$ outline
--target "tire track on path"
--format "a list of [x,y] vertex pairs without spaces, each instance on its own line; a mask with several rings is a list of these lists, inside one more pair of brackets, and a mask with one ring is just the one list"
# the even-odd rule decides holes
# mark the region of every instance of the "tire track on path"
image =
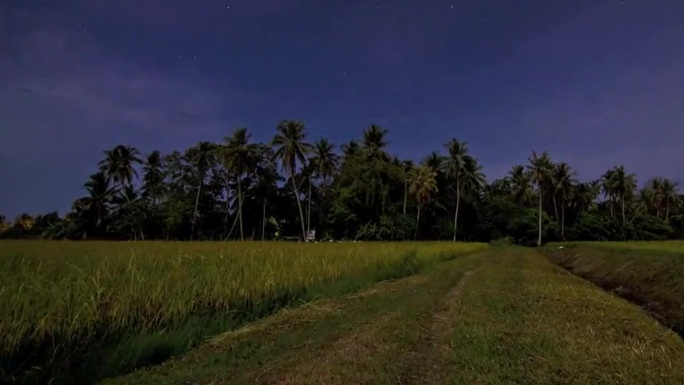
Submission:
[[453,347],[453,342],[450,337],[455,323],[458,319],[457,313],[460,302],[460,296],[466,284],[470,278],[481,270],[483,266],[465,272],[456,285],[442,299],[435,310],[426,321],[426,325],[421,331],[420,343],[407,356],[407,370],[397,382],[403,385],[436,385],[449,383],[447,377],[450,372],[448,368],[450,361],[449,357]]

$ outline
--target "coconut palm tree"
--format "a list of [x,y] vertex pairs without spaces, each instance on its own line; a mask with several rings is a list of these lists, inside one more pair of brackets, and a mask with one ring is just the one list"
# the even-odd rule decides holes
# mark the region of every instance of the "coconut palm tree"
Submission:
[[253,177],[254,177],[251,194],[261,202],[262,208],[262,224],[261,239],[265,241],[266,221],[266,211],[269,200],[277,194],[277,183],[280,178],[277,169],[277,165],[274,159],[273,151],[269,146],[259,145],[257,156],[257,161],[254,168]]
[[456,202],[454,216],[454,222],[453,241],[456,241],[457,237],[458,215],[459,211],[462,182],[462,178],[461,177],[464,171],[466,160],[468,156],[467,142],[459,142],[457,139],[453,138],[445,145],[449,156],[444,160],[440,166],[441,169],[449,179],[453,180],[455,184],[456,198]]
[[424,164],[413,169],[411,173],[411,182],[409,188],[409,192],[416,200],[418,206],[416,224],[416,232],[415,236],[417,239],[420,220],[420,216],[423,205],[429,202],[431,198],[431,194],[438,191],[436,182],[437,172],[432,168]]
[[93,224],[95,229],[99,230],[104,222],[117,191],[117,188],[110,186],[109,181],[104,172],[100,171],[90,175],[88,181],[83,185],[89,195],[79,200],[85,212],[89,213],[88,217],[94,219]]
[[411,175],[411,171],[414,169],[414,165],[413,161],[409,160],[401,161],[401,166],[403,171],[404,185],[403,213],[403,216],[406,217],[407,210],[408,192],[408,188],[409,180]]
[[525,167],[521,165],[515,165],[509,172],[507,178],[509,181],[511,189],[511,193],[514,201],[519,204],[525,206],[531,201],[533,193],[531,186],[531,177],[530,173],[526,172]]
[[613,208],[615,199],[617,195],[617,189],[614,169],[611,169],[602,175],[600,180],[601,190],[604,196],[604,200],[607,200],[609,203],[611,219],[614,218],[614,210]]
[[576,174],[566,162],[562,162],[555,165],[553,173],[554,190],[556,195],[558,195],[560,199],[561,209],[561,216],[560,220],[561,226],[561,235],[564,235],[565,211],[567,202],[571,197],[576,181],[575,176]]
[[323,179],[323,184],[326,184],[328,178],[332,177],[338,169],[339,157],[334,151],[334,145],[330,143],[327,139],[322,138],[314,143],[312,156],[309,161],[311,168],[308,180],[307,225],[307,234],[310,230],[310,226],[312,187],[312,177],[319,177]]
[[287,173],[292,183],[293,188],[300,215],[300,220],[303,239],[306,240],[306,235],[304,216],[302,208],[297,184],[295,180],[295,174],[299,163],[306,164],[307,158],[307,154],[311,152],[312,146],[304,141],[306,137],[306,129],[303,123],[299,121],[282,120],[278,125],[276,129],[277,133],[274,137],[271,144],[275,147],[274,151],[274,155],[281,163],[283,171]]
[[480,166],[475,158],[471,156],[466,156],[465,161],[464,168],[462,173],[463,185],[464,190],[472,195],[480,196],[483,189],[486,184],[486,175],[481,171],[483,166]]
[[674,182],[668,179],[664,179],[661,188],[661,193],[663,198],[665,202],[666,215],[665,216],[665,222],[669,223],[671,203],[679,198],[678,191],[678,185]]
[[194,206],[193,216],[191,228],[191,236],[194,236],[194,232],[197,220],[199,219],[199,213],[198,209],[199,205],[199,201],[206,176],[211,167],[214,162],[216,153],[216,145],[209,142],[203,141],[186,151],[186,155],[193,167],[198,184]]
[[622,216],[622,222],[624,226],[626,223],[626,214],[625,210],[627,197],[633,195],[637,183],[635,174],[626,173],[625,167],[621,165],[613,169],[613,172],[611,176],[612,181],[611,185],[613,186],[615,194],[620,197]]
[[540,155],[533,151],[532,157],[528,158],[529,163],[527,167],[531,173],[531,180],[536,184],[539,198],[538,217],[538,235],[537,246],[541,246],[542,240],[542,206],[544,189],[544,185],[546,184],[553,169],[553,164],[547,152],[544,152]]
[[342,145],[341,149],[344,157],[350,157],[356,155],[358,152],[360,147],[358,142],[353,140]]
[[387,160],[388,157],[384,150],[388,143],[385,139],[385,137],[389,131],[374,124],[365,129],[363,133],[363,137],[362,141],[364,150],[369,158]]
[[164,177],[164,174],[162,170],[162,159],[159,151],[154,151],[148,155],[143,164],[143,170],[144,174],[143,178],[142,193],[145,198],[151,198],[154,203],[156,203],[162,193]]
[[242,210],[243,204],[242,180],[244,175],[250,173],[254,167],[257,160],[258,145],[249,142],[251,135],[246,128],[239,128],[229,137],[224,138],[224,145],[222,149],[222,159],[224,167],[231,172],[235,177],[238,188],[238,200],[237,204],[239,223],[240,237],[244,241],[243,218]]
[[131,184],[134,176],[137,178],[138,174],[134,166],[142,163],[137,149],[131,146],[125,145],[116,145],[113,149],[105,151],[105,158],[98,163],[99,169],[103,172],[105,176],[115,184],[122,186],[126,184]]
[[339,160],[339,156],[334,151],[335,146],[326,139],[322,138],[313,144],[313,157],[311,158],[314,169],[314,173],[317,177],[321,177],[324,183],[328,180],[326,179],[333,176],[337,170]]

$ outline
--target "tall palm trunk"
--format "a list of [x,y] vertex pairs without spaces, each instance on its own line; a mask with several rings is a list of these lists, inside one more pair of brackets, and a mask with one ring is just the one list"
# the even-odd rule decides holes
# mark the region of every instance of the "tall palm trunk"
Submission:
[[311,197],[312,183],[311,178],[309,175],[308,182],[308,190],[307,211],[307,224],[306,231],[307,237],[310,232],[311,216],[311,205],[312,195]]
[[625,198],[624,193],[621,197],[622,209],[622,217],[623,227],[626,223],[625,208]]
[[541,246],[542,240],[542,197],[543,199],[541,184],[539,187],[539,201],[538,222],[538,235],[537,246]]
[[421,209],[421,205],[419,201],[418,206],[417,217],[416,224],[416,228],[415,232],[414,239],[417,239],[419,231],[420,215]]
[[564,200],[562,200],[561,203],[561,235],[564,235],[564,230],[565,204]]
[[197,220],[198,214],[198,205],[201,191],[203,183],[203,178],[200,178],[200,182],[198,187],[194,208],[192,221],[191,230],[191,240],[194,236],[195,228]]
[[407,210],[408,190],[408,178],[405,177],[404,190],[403,212],[403,216],[406,217]]
[[614,203],[614,199],[612,195],[610,199],[609,198],[610,207],[610,211],[611,219],[615,218],[614,217],[614,213],[613,209]]
[[457,230],[458,216],[460,204],[460,181],[458,177],[456,181],[457,188],[456,193],[457,191],[456,204],[454,220],[454,230],[453,241],[457,241]]
[[241,186],[241,177],[242,176],[238,175],[238,211],[239,223],[240,235],[241,241],[244,241],[243,220],[242,211],[242,202],[243,202]]
[[292,171],[290,176],[292,183],[299,212],[300,216],[300,220],[302,233],[303,237],[303,241],[306,241],[306,233],[304,216],[298,190],[294,177],[294,171]]
[[261,240],[264,241],[265,239],[266,219],[266,204],[267,202],[265,198],[262,203],[262,229]]
[[666,212],[665,220],[669,225],[669,219],[670,205],[670,201],[669,196],[666,201]]
[[552,198],[554,209],[555,217],[557,222],[559,219],[557,204],[555,191],[552,197]]

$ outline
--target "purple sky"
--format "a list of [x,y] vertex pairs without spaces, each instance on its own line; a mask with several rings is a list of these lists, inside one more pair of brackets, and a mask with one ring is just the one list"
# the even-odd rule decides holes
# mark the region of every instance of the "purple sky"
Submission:
[[514,163],[525,163],[530,152],[548,150],[555,160],[570,162],[582,179],[595,178],[612,166],[622,163],[642,181],[659,174],[684,183],[684,47],[684,2],[673,0],[480,0],[380,1],[280,0],[50,1],[1,0],[0,11],[0,212],[11,218],[20,213],[66,212],[72,200],[84,194],[81,186],[105,150],[121,143],[136,145],[141,151],[183,149],[201,140],[219,140],[238,127],[250,127],[256,140],[269,140],[279,119],[300,119],[306,122],[312,141],[324,135],[338,144],[356,137],[372,122],[389,129],[390,152],[418,160],[453,137],[467,141],[472,153],[481,160],[490,179],[503,176]]

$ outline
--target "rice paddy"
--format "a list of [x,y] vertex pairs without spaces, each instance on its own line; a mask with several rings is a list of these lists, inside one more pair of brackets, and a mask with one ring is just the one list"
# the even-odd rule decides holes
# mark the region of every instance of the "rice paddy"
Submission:
[[[684,369],[675,363],[684,361],[684,341],[670,329],[682,324],[684,261],[681,242],[553,245],[540,250],[458,243],[356,243],[302,244],[298,243],[64,242],[0,242],[0,323],[2,383],[207,384],[511,384],[674,384],[684,382]],[[625,298],[614,296],[580,277],[587,279]]]
[[0,241],[0,268],[3,272],[0,282],[0,355],[3,379],[22,378],[28,382],[45,379],[66,382],[106,376],[131,370],[142,365],[156,363],[186,350],[213,333],[224,331],[274,312],[281,307],[323,296],[342,293],[361,288],[377,281],[411,275],[425,266],[485,248],[482,244],[427,243],[423,244],[361,243],[315,244],[280,243],[82,242]]

